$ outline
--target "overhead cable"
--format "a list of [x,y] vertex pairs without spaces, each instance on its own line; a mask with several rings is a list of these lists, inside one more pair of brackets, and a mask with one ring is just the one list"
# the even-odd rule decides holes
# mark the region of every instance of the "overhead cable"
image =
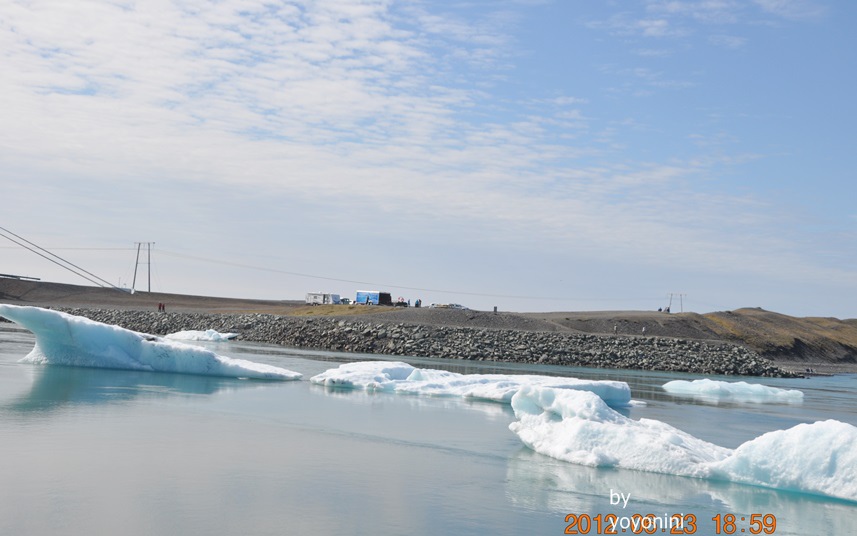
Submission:
[[[101,287],[113,288],[119,290],[116,286],[94,274],[57,255],[18,235],[0,226],[0,235],[14,243],[77,275]],[[16,238],[12,238],[6,235],[11,235]]]

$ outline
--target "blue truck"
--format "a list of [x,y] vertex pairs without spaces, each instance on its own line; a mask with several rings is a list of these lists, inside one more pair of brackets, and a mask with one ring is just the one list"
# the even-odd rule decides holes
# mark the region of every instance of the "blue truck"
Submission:
[[358,290],[356,293],[356,299],[354,303],[368,305],[385,305],[392,306],[393,304],[390,293],[371,290]]

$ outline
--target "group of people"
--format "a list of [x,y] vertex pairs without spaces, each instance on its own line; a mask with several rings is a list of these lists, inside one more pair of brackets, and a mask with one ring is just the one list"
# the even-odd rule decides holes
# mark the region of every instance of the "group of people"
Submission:
[[[405,300],[404,296],[397,299],[397,306],[404,306],[411,307],[411,300],[409,299]],[[420,298],[415,301],[414,307],[421,307],[422,302]],[[367,298],[366,304],[369,306],[370,302]]]
[[158,306],[158,311],[161,312],[165,312],[165,303],[160,303],[159,301]]

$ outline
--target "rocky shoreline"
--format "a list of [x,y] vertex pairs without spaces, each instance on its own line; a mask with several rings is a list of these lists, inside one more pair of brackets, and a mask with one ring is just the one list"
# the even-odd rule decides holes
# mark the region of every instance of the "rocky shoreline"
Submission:
[[96,309],[56,308],[63,311],[104,323],[118,325],[135,331],[160,335],[186,330],[213,330],[238,333],[242,340],[313,349],[375,354],[428,357],[448,359],[527,363],[619,369],[631,369],[750,376],[793,377],[798,375],[781,368],[748,348],[726,342],[647,336],[610,336],[575,333],[387,323],[358,318],[300,317],[250,313],[245,314],[181,313]]

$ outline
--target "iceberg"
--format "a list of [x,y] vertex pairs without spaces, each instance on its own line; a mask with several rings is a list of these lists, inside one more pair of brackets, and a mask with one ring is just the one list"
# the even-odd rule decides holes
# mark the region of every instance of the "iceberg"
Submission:
[[678,380],[668,382],[662,386],[664,390],[673,395],[694,397],[714,401],[730,401],[764,403],[802,403],[804,394],[800,390],[783,389],[757,384],[751,384],[743,381],[735,382],[716,381],[709,379],[700,379],[692,381]]
[[625,382],[602,380],[586,380],[571,378],[534,375],[465,374],[439,370],[417,368],[402,362],[369,361],[347,363],[312,377],[310,381],[315,384],[331,387],[432,396],[451,396],[485,400],[509,404],[514,394],[525,385],[535,385],[560,389],[584,390],[591,392],[608,404],[614,406],[626,406],[631,404],[630,387]]
[[511,404],[517,420],[508,426],[526,446],[539,453],[571,463],[599,467],[613,467],[690,477],[722,480],[776,489],[823,495],[857,502],[857,450],[852,447],[857,441],[857,427],[834,420],[821,421],[767,433],[745,443],[733,450],[707,442],[660,421],[647,419],[633,420],[608,407],[599,397],[590,392],[565,390],[525,385],[512,398]]
[[165,335],[163,338],[171,340],[200,341],[221,342],[235,339],[240,334],[236,333],[221,333],[213,329],[209,329],[204,331],[194,330],[187,330]]
[[229,377],[274,380],[296,380],[302,378],[301,374],[275,366],[221,356],[206,349],[124,329],[118,326],[100,323],[85,318],[47,309],[0,304],[0,315],[21,325],[34,333],[36,340],[34,348],[21,362],[87,367],[150,371]]

